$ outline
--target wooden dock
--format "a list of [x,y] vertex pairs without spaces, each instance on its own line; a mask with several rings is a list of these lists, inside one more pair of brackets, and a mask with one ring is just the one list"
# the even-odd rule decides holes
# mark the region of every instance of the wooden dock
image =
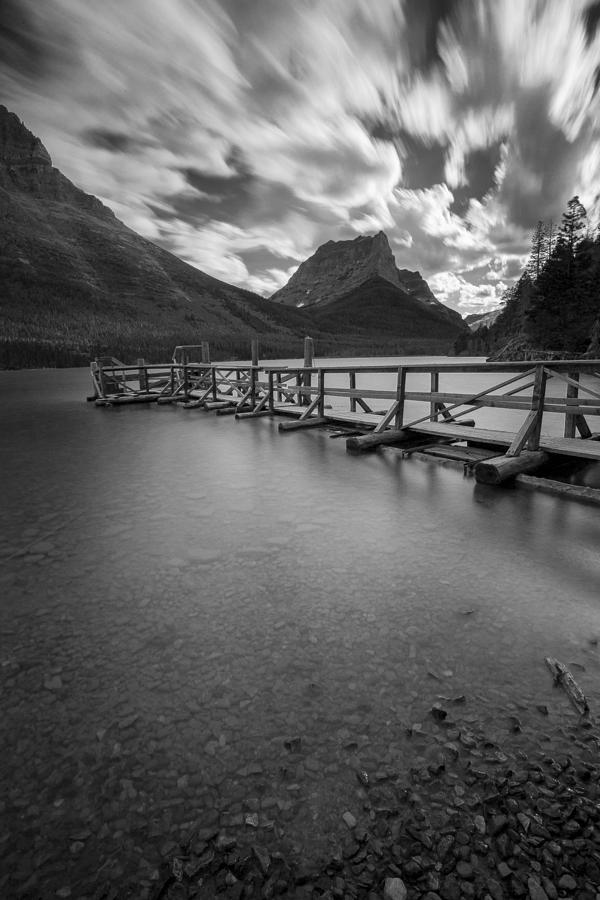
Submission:
[[[304,364],[297,367],[259,363],[257,342],[253,342],[251,363],[210,363],[208,345],[177,347],[171,364],[151,366],[140,359],[133,367],[105,357],[91,363],[96,405],[111,406],[142,402],[177,403],[186,408],[234,415],[239,420],[267,416],[281,416],[280,432],[322,427],[337,428],[336,436],[347,434],[346,449],[358,453],[393,445],[408,454],[416,451],[463,461],[480,483],[499,484],[520,474],[543,471],[551,460],[600,461],[600,434],[594,432],[588,420],[600,416],[600,360],[579,360],[473,363],[458,360],[432,364],[378,365],[312,365],[312,341],[306,338]],[[483,412],[490,409],[511,410],[520,414],[513,431],[486,427],[480,420]],[[452,388],[453,375],[473,375],[472,382],[483,386],[470,394]],[[562,418],[562,435],[546,434],[544,415],[557,414]],[[411,418],[407,411],[416,407],[421,413]]]

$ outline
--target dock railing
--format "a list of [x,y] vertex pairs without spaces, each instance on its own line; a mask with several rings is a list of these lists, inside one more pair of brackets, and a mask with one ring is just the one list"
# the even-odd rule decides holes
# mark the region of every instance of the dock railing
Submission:
[[[241,419],[278,415],[296,419],[278,425],[282,432],[332,423],[355,430],[346,443],[350,451],[368,450],[384,444],[403,444],[417,436],[443,442],[461,442],[498,448],[502,457],[501,470],[510,473],[538,468],[551,453],[600,459],[600,444],[587,419],[600,416],[600,360],[574,360],[511,362],[470,362],[455,360],[440,362],[389,364],[313,365],[310,359],[296,365],[259,363],[253,347],[253,361],[218,363],[188,361],[186,354],[167,365],[150,365],[139,359],[135,365],[106,365],[107,360],[98,360],[91,365],[98,406],[137,402],[180,403],[187,408],[201,408],[223,414],[234,414]],[[510,410],[523,414],[509,429],[494,428],[480,421],[483,410]],[[469,376],[475,388],[470,392],[448,383],[456,376]],[[554,414],[553,429],[546,435],[544,415]],[[562,417],[562,436],[556,435],[556,415]]]

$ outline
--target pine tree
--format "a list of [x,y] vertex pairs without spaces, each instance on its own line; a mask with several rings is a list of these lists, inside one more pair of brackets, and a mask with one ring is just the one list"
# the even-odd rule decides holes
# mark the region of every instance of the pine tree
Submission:
[[569,268],[569,277],[573,274],[575,259],[576,249],[586,236],[587,232],[587,212],[579,200],[578,196],[574,196],[568,203],[566,212],[562,216],[562,223],[559,231],[558,242],[563,242],[568,252]]
[[531,239],[531,250],[529,259],[526,268],[528,274],[532,281],[537,280],[548,257],[547,246],[547,229],[543,222],[540,220],[533,231]]
[[549,224],[545,226],[546,250],[546,260],[551,256],[554,248],[555,238],[555,233],[556,229],[553,221],[551,220]]

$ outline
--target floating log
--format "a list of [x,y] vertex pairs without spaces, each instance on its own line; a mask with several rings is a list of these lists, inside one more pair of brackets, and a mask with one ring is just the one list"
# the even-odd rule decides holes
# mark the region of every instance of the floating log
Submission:
[[529,490],[534,490],[554,496],[560,496],[565,498],[583,503],[600,506],[600,490],[594,488],[562,482],[551,479],[524,474],[516,476],[515,483],[520,487]]
[[552,657],[545,657],[544,661],[554,678],[554,685],[563,687],[572,704],[581,716],[587,717],[589,714],[589,705],[582,690],[578,685],[567,667],[556,659]]
[[378,433],[374,433],[361,436],[353,436],[348,438],[346,442],[346,448],[348,451],[361,452],[372,450],[381,445],[396,445],[405,443],[414,437],[411,433],[402,429],[390,429],[390,430]]
[[549,461],[549,454],[543,451],[528,451],[524,450],[517,456],[509,456],[503,455],[480,461],[474,466],[475,478],[478,483],[497,485],[519,474],[535,471]]
[[101,406],[110,405],[130,405],[134,404],[156,402],[158,398],[158,394],[138,394],[110,396],[105,398],[101,398],[95,401],[95,405]]
[[273,411],[270,409],[260,409],[262,410],[243,412],[237,412],[236,410],[235,417],[236,419],[240,419],[255,418],[269,416],[273,416]]
[[235,405],[232,405],[233,401],[204,401],[203,404],[204,408],[209,411],[231,409],[235,410]]
[[327,418],[317,416],[293,422],[279,423],[278,428],[279,432],[285,432],[298,430],[308,428],[318,427],[327,424]]

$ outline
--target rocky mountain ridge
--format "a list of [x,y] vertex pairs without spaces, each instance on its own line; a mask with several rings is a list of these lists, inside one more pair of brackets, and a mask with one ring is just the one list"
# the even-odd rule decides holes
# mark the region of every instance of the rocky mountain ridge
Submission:
[[457,326],[462,320],[459,314],[439,302],[419,272],[398,268],[386,234],[382,230],[373,236],[361,235],[351,240],[329,241],[317,248],[314,254],[302,263],[286,285],[272,295],[270,300],[289,306],[302,308],[332,304],[341,297],[354,292],[363,284],[374,278],[381,278],[422,304],[435,310],[438,314]]

